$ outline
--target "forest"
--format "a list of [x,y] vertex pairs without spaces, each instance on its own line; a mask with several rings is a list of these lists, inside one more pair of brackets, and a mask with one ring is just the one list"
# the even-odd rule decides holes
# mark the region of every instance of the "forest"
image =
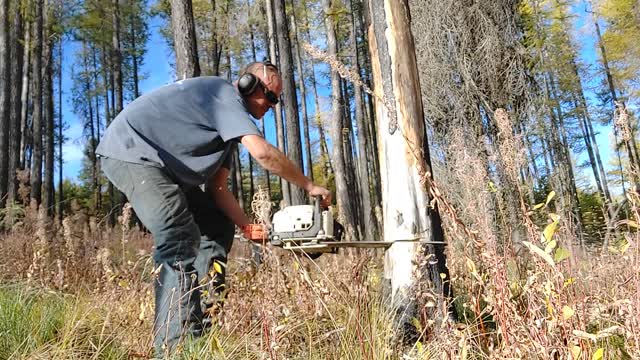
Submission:
[[[0,359],[109,359],[152,358],[153,280],[159,271],[153,260],[153,240],[121,192],[104,176],[96,149],[108,125],[131,102],[157,85],[200,76],[219,76],[233,83],[247,64],[268,60],[280,69],[282,80],[281,100],[264,119],[254,121],[267,140],[288,156],[313,182],[332,190],[332,214],[344,228],[343,242],[398,241],[385,249],[348,248],[314,259],[269,246],[258,246],[236,239],[226,270],[229,289],[212,331],[201,338],[183,342],[171,356],[184,359],[638,359],[640,355],[640,153],[638,145],[640,98],[640,0],[631,0],[27,0],[0,0]],[[256,216],[256,199],[265,199],[274,210],[313,202],[303,190],[262,168],[241,145],[235,150],[228,186],[247,215]],[[81,161],[69,159],[72,147],[82,152]],[[81,128],[80,137],[71,134],[72,128]]]

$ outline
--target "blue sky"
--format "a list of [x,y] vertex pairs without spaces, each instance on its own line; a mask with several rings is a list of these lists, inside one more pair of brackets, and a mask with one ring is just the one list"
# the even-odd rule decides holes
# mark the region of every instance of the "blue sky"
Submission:
[[[63,64],[63,117],[68,126],[66,133],[69,140],[63,147],[64,171],[63,177],[76,181],[81,165],[83,155],[84,141],[82,134],[82,127],[78,118],[71,110],[70,100],[72,83],[71,74],[71,67],[74,60],[77,44],[68,40],[64,47]],[[145,93],[173,81],[174,73],[172,66],[173,60],[173,54],[169,49],[165,41],[160,35],[160,30],[162,23],[159,18],[152,18],[150,24],[150,37],[147,47],[147,52],[141,72],[146,75],[140,84],[141,93]],[[597,53],[594,45],[594,34],[592,22],[584,11],[584,5],[576,5],[573,10],[577,18],[573,34],[575,39],[579,39],[580,57],[583,62],[589,65],[592,73],[596,65]],[[607,163],[612,151],[611,146],[613,135],[610,127],[597,126],[598,140],[603,161]],[[264,120],[267,130],[266,138],[275,144],[273,118],[270,112]],[[590,100],[594,101],[592,89],[597,86],[600,79],[593,76],[584,83]],[[586,178],[589,183],[594,184],[590,169],[582,170],[582,176]],[[315,112],[313,101],[307,101],[308,111],[310,115]],[[588,159],[585,152],[575,159],[577,163],[581,163]],[[328,89],[326,85],[319,89],[322,95],[328,95]],[[328,104],[325,96],[325,102],[320,106],[324,109]],[[317,71],[318,82],[327,82],[320,78]]]
[[[62,84],[63,90],[63,118],[69,129],[65,133],[68,140],[63,146],[63,177],[75,181],[80,171],[85,141],[82,135],[82,125],[79,119],[72,111],[71,99],[72,75],[71,69],[78,46],[76,42],[67,41],[63,50],[63,80]],[[147,47],[147,53],[145,57],[144,64],[140,72],[147,75],[140,83],[140,93],[146,93],[173,80],[173,70],[171,66],[171,53],[165,41],[160,35],[161,23],[158,18],[153,18],[150,24],[150,37]],[[57,171],[56,173],[56,184],[57,182]]]

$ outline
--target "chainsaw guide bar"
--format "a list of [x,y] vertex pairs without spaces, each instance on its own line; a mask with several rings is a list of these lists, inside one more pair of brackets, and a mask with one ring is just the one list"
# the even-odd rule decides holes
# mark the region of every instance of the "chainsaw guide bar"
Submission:
[[[415,239],[410,240],[382,241],[348,241],[350,242],[332,241],[320,242],[316,244],[318,245],[333,248],[347,248],[351,247],[356,248],[387,248],[396,243],[415,243],[427,245],[447,245],[447,243],[441,242],[427,241],[423,241]],[[312,244],[305,244],[306,245],[296,246],[303,249]]]

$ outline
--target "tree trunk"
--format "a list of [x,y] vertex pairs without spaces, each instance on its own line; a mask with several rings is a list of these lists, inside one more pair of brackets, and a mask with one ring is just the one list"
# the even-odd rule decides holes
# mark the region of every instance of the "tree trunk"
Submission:
[[36,24],[34,38],[33,69],[32,73],[33,81],[33,108],[32,131],[33,138],[32,143],[31,178],[31,202],[39,206],[41,202],[42,174],[42,125],[43,115],[42,100],[43,96],[42,81],[43,36],[43,14],[44,0],[35,0],[35,18]]
[[584,127],[585,143],[590,154],[590,159],[593,165],[594,177],[603,197],[603,201],[607,209],[609,216],[613,216],[613,201],[609,189],[605,170],[602,162],[596,137],[594,133],[592,123],[584,93],[582,82],[575,59],[572,59],[572,69],[577,80],[578,92],[579,95],[577,100],[575,100],[576,108],[579,108],[582,115],[582,119],[581,128]]
[[582,245],[582,222],[573,173],[571,160],[564,127],[564,117],[556,90],[554,80],[551,73],[547,72],[544,76],[545,95],[548,104],[553,104],[556,98],[555,114],[553,108],[549,105],[549,113],[551,121],[551,131],[550,135],[551,139],[552,149],[555,155],[555,161],[557,165],[558,182],[557,187],[559,191],[561,207],[565,212],[573,228],[571,230],[576,236]]
[[[102,58],[102,72],[104,89],[104,98],[105,116],[106,127],[110,124],[114,117],[111,110],[109,95],[110,89],[110,77],[111,68],[109,60],[110,56],[106,47],[101,48]],[[114,186],[109,180],[107,187],[107,194],[108,192],[110,206],[109,211],[109,225],[114,225],[116,220],[115,215],[115,209],[116,205],[115,200],[115,193],[116,191]],[[102,201],[100,192],[99,191],[95,200],[101,203]],[[96,113],[99,114],[99,108],[96,108]],[[93,188],[98,190],[99,184]],[[99,118],[98,120],[98,128],[100,127]],[[95,157],[95,148],[92,151]],[[97,166],[96,162],[93,166]]]
[[[333,172],[325,134],[324,125],[322,124],[319,97],[317,90],[317,84],[315,74],[315,61],[311,58],[311,67],[310,78],[312,89],[313,89],[314,99],[315,124],[318,130],[320,141],[320,155],[324,177],[328,179]],[[307,43],[311,43],[311,38],[309,26],[305,26]],[[305,22],[309,25],[309,20],[307,17],[307,12],[302,12],[305,18]]]
[[[100,138],[100,129],[101,125],[99,97],[97,93],[98,79],[98,74],[99,70],[97,60],[97,55],[98,49],[91,46],[92,66],[93,80],[96,90],[96,94],[93,96],[95,101],[95,117],[93,116],[92,103],[92,96],[89,95],[91,90],[91,84],[87,81],[86,87],[87,95],[87,101],[89,108],[89,113],[90,147],[91,175],[91,179],[93,198],[93,213],[96,214],[102,209],[102,190],[99,179],[100,170],[96,154],[97,144]],[[109,224],[112,225],[116,221],[110,213],[114,213],[114,209],[115,205],[113,197],[115,190],[112,184],[109,181],[108,191],[110,198]],[[107,95],[105,111],[106,122],[109,123],[109,117],[108,97]],[[106,64],[103,64],[103,71],[107,72]],[[85,69],[89,70],[88,64],[85,64]],[[105,94],[106,92],[106,82],[105,85]]]
[[[393,108],[386,108],[383,102],[376,98],[375,107],[380,137],[379,148],[383,211],[384,241],[391,241],[411,239],[423,239],[429,241],[444,242],[444,236],[438,210],[431,207],[428,191],[423,185],[424,177],[431,177],[430,157],[422,107],[418,72],[413,37],[411,31],[407,0],[369,0],[370,18],[369,45],[372,61],[374,92],[381,97],[386,97]],[[410,323],[414,319],[420,317],[418,313],[419,305],[414,295],[418,291],[429,289],[439,294],[450,295],[449,282],[442,279],[449,279],[443,245],[420,245],[414,242],[400,242],[392,245],[385,254],[385,279],[389,281],[393,304],[399,315],[399,324],[407,330],[416,328]],[[445,314],[429,314],[430,318],[444,317]],[[434,311],[444,306],[434,306]],[[435,258],[429,258],[430,254],[435,254]]]
[[42,204],[46,210],[48,216],[52,216],[54,208],[55,191],[54,186],[54,117],[53,94],[53,49],[54,43],[53,24],[55,20],[53,12],[53,5],[51,0],[45,0],[45,19],[46,27],[43,32],[44,36],[43,50],[44,60],[44,67],[42,87],[43,87],[43,104],[44,136],[44,180]]
[[310,133],[306,98],[307,96],[306,89],[304,81],[305,77],[305,73],[303,68],[302,59],[300,48],[300,44],[298,40],[296,19],[295,16],[295,8],[292,12],[292,15],[291,19],[293,40],[295,45],[296,65],[298,76],[298,88],[300,89],[302,113],[304,130],[303,130],[305,154],[306,158],[306,169],[307,167],[306,175],[314,182],[312,157],[310,141]]
[[113,68],[113,74],[115,82],[114,92],[115,100],[114,117],[118,115],[122,110],[123,104],[122,74],[122,54],[120,50],[120,0],[113,0],[113,30],[111,40],[112,51],[111,54],[113,58],[112,62]]
[[[379,227],[373,212],[374,211],[371,199],[369,176],[369,162],[368,162],[371,144],[368,128],[365,122],[364,101],[362,88],[354,83],[355,111],[355,115],[358,132],[358,156],[357,160],[358,172],[358,182],[360,186],[361,195],[362,225],[364,238],[369,241],[376,239],[379,231]],[[354,4],[355,0],[350,0],[351,15],[350,38],[352,49],[352,53],[354,70],[361,75],[360,62],[360,58],[358,50],[357,35],[356,36],[357,29],[355,17]]]
[[[274,12],[274,6],[272,1],[281,1],[279,0],[265,0],[266,15],[268,26],[269,50],[270,59],[274,64],[280,66],[279,61],[276,34],[276,22]],[[286,153],[285,134],[282,112],[282,106],[279,102],[273,111],[275,115],[276,130],[277,136],[277,143],[278,149],[284,153]],[[292,204],[291,199],[290,185],[284,178],[280,178],[282,197],[284,205],[287,206]],[[279,72],[282,72],[281,67]]]
[[[276,26],[276,36],[278,43],[280,72],[283,85],[283,96],[286,125],[287,157],[295,164],[302,169],[304,169],[300,134],[300,130],[294,71],[293,58],[286,14],[284,0],[273,0],[274,4],[274,14]],[[299,205],[304,203],[306,196],[304,190],[289,183],[289,188],[291,200],[291,205]]]
[[[252,155],[248,155],[249,175],[250,184],[249,189],[248,199],[249,203],[249,208],[251,208],[251,204],[255,193],[255,188],[254,167]],[[249,21],[248,21],[250,40],[250,44],[252,57],[252,61],[255,62],[257,61],[253,24]],[[246,0],[246,11],[249,17],[250,16],[251,8],[249,0]],[[254,252],[260,249],[253,246]]]
[[580,117],[577,120],[585,146],[587,150],[589,161],[597,188],[599,194],[607,210],[608,215],[611,215],[608,190],[606,196],[601,176],[598,170],[598,165],[596,161],[592,140],[588,132],[587,123],[587,115],[580,108],[578,101],[574,98],[573,103],[574,108],[582,113]]
[[[112,50],[112,59],[114,82],[114,99],[115,107],[113,117],[117,116],[123,109],[123,82],[122,65],[123,59],[121,51],[120,34],[120,0],[112,0],[113,9]],[[116,211],[110,212],[116,215],[120,214],[124,206],[125,196],[120,191],[114,191],[116,198],[114,202],[117,206]]]
[[[371,179],[373,179],[372,194],[372,204],[376,212],[376,221],[379,228],[381,219],[377,215],[381,214],[381,188],[378,179],[380,179],[379,160],[377,155],[378,143],[376,128],[375,114],[373,108],[373,100],[371,94],[367,94],[364,98],[365,102],[364,108],[366,117],[365,124],[368,130],[368,138],[366,139],[368,152],[367,157],[370,165]],[[362,0],[357,0],[360,6],[356,9],[351,11],[355,14],[359,14],[354,19],[359,36],[363,38],[365,49],[368,49],[368,42],[366,32],[364,28],[364,20],[363,9],[364,5]],[[365,84],[370,88],[372,87],[371,82],[371,60],[369,55],[363,50],[363,54],[360,58],[362,65],[361,67]]]
[[8,195],[7,200],[11,203],[17,201],[18,191],[18,184],[16,175],[16,171],[20,166],[20,148],[21,130],[20,126],[22,105],[21,100],[22,88],[23,52],[24,54],[23,37],[23,29],[21,2],[16,1],[13,8],[14,20],[12,30],[11,52],[13,61],[11,61],[11,88],[9,138],[9,158],[8,181]]
[[357,178],[357,167],[354,163],[354,145],[355,141],[354,137],[353,124],[350,108],[350,98],[347,85],[347,80],[343,79],[341,81],[343,91],[342,98],[343,102],[342,106],[344,113],[342,128],[343,155],[345,167],[345,175],[348,186],[351,190],[350,196],[355,217],[355,221],[354,225],[357,231],[356,235],[358,240],[363,240],[362,214],[361,190]]
[[218,76],[220,75],[220,67],[221,47],[218,42],[217,21],[217,15],[216,0],[211,0],[212,13],[211,20],[212,22],[211,26],[212,30],[211,39],[211,49],[212,67],[213,75]]
[[[571,156],[571,149],[568,142],[567,127],[564,121],[565,117],[559,105],[557,109],[560,128],[560,133],[562,141],[563,159],[564,157],[565,167],[567,174],[568,188],[570,192],[571,204],[571,208],[574,218],[575,231],[581,246],[583,245],[583,220],[579,205],[579,201]],[[552,85],[554,96],[558,100],[560,97],[557,91],[556,81],[552,74]]]
[[62,223],[64,216],[64,202],[63,179],[63,142],[64,144],[63,129],[64,123],[62,109],[62,95],[63,59],[63,42],[61,38],[59,42],[58,55],[58,110],[58,173],[59,177],[58,186],[58,195],[57,208],[56,212],[58,216],[58,225],[62,227]]
[[[22,66],[22,77],[21,81],[22,85],[20,101],[21,101],[20,126],[20,168],[24,169],[27,168],[26,159],[26,150],[28,138],[27,120],[29,105],[28,107],[29,99],[30,76],[31,64],[31,52],[30,50],[32,45],[31,36],[31,23],[25,16],[25,31],[24,54],[24,63]],[[26,9],[30,8],[28,0]]]
[[[139,63],[138,56],[138,52],[136,40],[136,28],[138,19],[134,15],[133,10],[129,18],[130,26],[131,45],[132,61],[132,71],[134,91],[133,98],[135,99],[140,96],[139,88],[139,84],[138,63]],[[136,11],[141,11],[137,7]]]
[[[351,197],[353,189],[348,182],[347,171],[351,171],[354,169],[347,169],[344,160],[343,126],[344,120],[342,105],[342,98],[341,81],[339,75],[336,71],[331,71],[331,90],[332,106],[331,117],[332,121],[331,136],[333,142],[332,161],[335,173],[336,199],[341,221],[345,228],[345,234],[348,240],[354,241],[357,236],[357,213],[354,208],[354,203]],[[338,52],[335,25],[333,21],[333,17],[329,15],[332,11],[331,0],[323,0],[323,9],[325,13],[325,24],[327,35],[327,40],[328,54],[335,57]]]
[[[602,37],[598,19],[596,18],[596,14],[593,12],[593,19],[595,26],[598,43],[600,49],[602,64],[605,71],[606,78],[614,110],[617,108],[618,100],[616,89],[613,81],[613,77],[610,69],[605,46]],[[631,167],[632,185],[637,188],[640,181],[638,172],[640,171],[640,160],[635,143],[635,139],[630,138],[630,140],[625,142],[625,146],[628,154],[630,167]],[[616,144],[616,151],[620,151],[617,148],[618,140],[617,127],[614,126],[614,133]],[[620,163],[620,170],[622,175],[622,163]],[[625,107],[624,102],[621,102],[622,107]],[[620,160],[620,156],[618,152],[618,157]]]
[[9,62],[11,58],[9,44],[11,43],[10,39],[9,18],[9,0],[0,0],[0,49],[2,49],[0,54],[0,152],[0,207],[4,207],[8,188],[9,156],[10,107],[11,90],[10,85],[11,81],[10,77],[11,73],[11,67]]
[[176,57],[176,78],[183,79],[200,76],[200,69],[198,57],[195,27],[193,16],[191,0],[171,0],[171,14],[174,42],[174,46]]

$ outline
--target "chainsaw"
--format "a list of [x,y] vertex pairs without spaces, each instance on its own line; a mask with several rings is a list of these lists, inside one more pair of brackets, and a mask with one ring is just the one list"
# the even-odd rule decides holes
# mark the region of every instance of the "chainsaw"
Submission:
[[308,254],[337,253],[338,247],[337,243],[340,243],[344,230],[343,226],[335,220],[330,209],[322,209],[319,198],[315,198],[314,205],[301,205],[289,206],[275,213],[272,219],[272,224],[270,233],[268,237],[271,245],[298,253]]
[[420,238],[410,239],[402,239],[391,241],[343,241],[344,227],[334,219],[331,209],[322,209],[319,196],[315,200],[313,205],[298,205],[286,207],[276,212],[272,218],[270,231],[263,235],[270,245],[304,255],[314,259],[325,253],[337,253],[339,248],[351,247],[356,248],[387,248],[398,242],[409,242],[433,245],[446,245],[446,243],[426,240]]

